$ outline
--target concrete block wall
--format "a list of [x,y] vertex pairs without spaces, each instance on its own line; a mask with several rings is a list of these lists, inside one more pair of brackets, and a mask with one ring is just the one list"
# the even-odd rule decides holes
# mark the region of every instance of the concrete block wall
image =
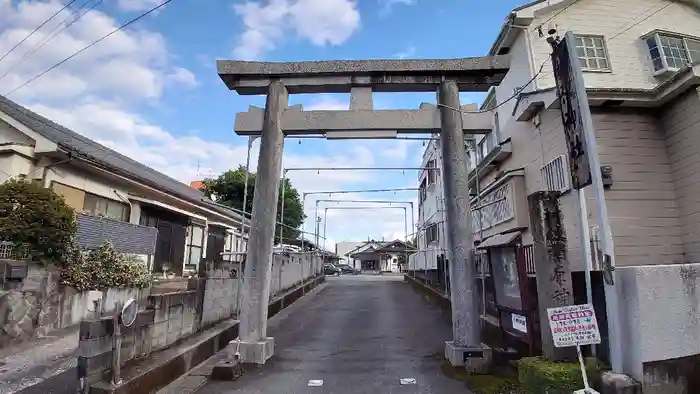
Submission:
[[154,310],[154,316],[151,333],[152,345],[151,350],[158,350],[164,348],[180,339],[188,336],[197,331],[197,302],[196,291],[188,291],[184,292],[168,293],[149,295],[147,310]]
[[[197,319],[197,295],[196,291],[181,292],[150,295],[145,304],[145,309],[139,312],[135,323],[129,327],[121,325],[122,341],[120,349],[122,366],[133,360],[143,358],[155,351],[166,348],[181,339],[190,336],[198,330]],[[79,377],[85,378],[88,384],[104,379],[109,379],[111,375],[112,349],[114,337],[114,321],[112,316],[91,320],[85,320],[81,322],[78,352],[78,369]]]
[[270,288],[270,295],[273,297],[295,286],[312,277],[316,276],[316,271],[320,266],[319,257],[309,254],[290,254],[289,256],[282,254],[274,254]]
[[[85,384],[89,385],[103,379],[110,379],[113,353],[113,345],[115,326],[113,317],[104,317],[99,319],[81,321],[80,325],[78,355],[77,365],[79,378],[84,379]],[[122,342],[120,349],[120,355],[122,364],[134,359],[150,354],[153,349],[153,326],[155,309],[140,311],[134,324],[130,327],[121,326]]]
[[[224,262],[216,266],[207,267],[205,279],[199,283],[202,300],[201,311],[201,326],[205,327],[227,318],[237,315],[236,302],[239,286],[242,282],[240,277],[232,274],[234,267],[231,263]],[[193,288],[191,284],[189,288]]]

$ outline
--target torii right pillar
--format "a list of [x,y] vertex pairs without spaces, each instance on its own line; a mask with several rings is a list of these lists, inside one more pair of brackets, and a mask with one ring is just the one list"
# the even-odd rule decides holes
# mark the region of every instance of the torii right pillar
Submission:
[[438,87],[438,105],[440,109],[441,129],[440,138],[442,157],[442,170],[446,215],[447,254],[449,261],[450,296],[452,313],[453,340],[445,343],[445,357],[454,366],[464,366],[468,372],[487,372],[491,363],[491,350],[480,341],[480,318],[476,288],[476,270],[473,254],[473,235],[471,225],[471,211],[469,197],[468,174],[468,161],[465,147],[458,84],[453,80],[443,80]]

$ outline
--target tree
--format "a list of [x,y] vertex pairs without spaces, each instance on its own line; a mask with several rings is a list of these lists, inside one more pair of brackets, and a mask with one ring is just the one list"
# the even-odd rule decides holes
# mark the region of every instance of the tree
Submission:
[[[246,171],[244,167],[240,166],[237,170],[230,170],[223,173],[215,179],[208,179],[203,181],[205,194],[210,197],[215,196],[217,201],[222,204],[238,209],[243,209],[243,199],[245,187],[245,175]],[[302,204],[299,193],[292,185],[290,179],[285,179],[284,186],[284,228],[283,235],[285,239],[297,239],[300,234],[299,228],[305,220],[306,216],[303,211]],[[245,212],[252,213],[256,173],[250,173],[248,183],[248,193],[246,203]],[[277,210],[277,221],[281,222],[281,201],[282,194],[280,189]],[[276,225],[275,234],[275,240],[279,238],[280,225]]]
[[21,250],[24,246],[29,248],[29,257],[34,261],[48,263],[61,263],[68,254],[76,228],[74,210],[64,202],[63,198],[52,190],[45,188],[37,181],[27,181],[23,179],[11,179],[0,185],[0,241],[10,241],[14,246],[16,253],[22,255]]

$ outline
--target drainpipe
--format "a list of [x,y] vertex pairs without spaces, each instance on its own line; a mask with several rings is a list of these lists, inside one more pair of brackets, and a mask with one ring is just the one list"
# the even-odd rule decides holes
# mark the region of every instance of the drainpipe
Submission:
[[50,169],[52,167],[64,164],[66,164],[72,161],[73,157],[71,152],[67,152],[68,158],[54,163],[50,163],[44,166],[40,167],[43,170],[41,178],[41,183],[43,187],[47,188],[50,186],[46,184],[47,182],[47,172],[46,170]]

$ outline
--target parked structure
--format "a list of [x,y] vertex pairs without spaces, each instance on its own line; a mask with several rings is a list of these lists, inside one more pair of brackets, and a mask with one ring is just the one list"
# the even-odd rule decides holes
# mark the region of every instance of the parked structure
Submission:
[[[51,188],[64,197],[67,203],[78,212],[78,237],[99,243],[106,240],[113,240],[116,246],[121,245],[119,252],[136,253],[143,249],[153,250],[153,241],[150,237],[128,236],[128,232],[139,231],[138,226],[129,226],[125,224],[153,227],[158,229],[154,255],[146,257],[155,272],[170,271],[178,276],[188,272],[197,272],[200,260],[215,261],[222,259],[220,253],[244,250],[248,235],[240,235],[241,215],[216,204],[196,189],[169,177],[112,150],[31,111],[0,95],[0,183],[18,175],[41,181],[45,187]],[[94,217],[103,217],[98,227]],[[128,244],[121,242],[125,237],[133,241]],[[148,241],[151,245],[140,245]]]
[[[695,198],[700,182],[700,143],[695,136],[700,130],[700,11],[690,3],[639,0],[621,3],[598,0],[573,1],[537,1],[518,8],[509,15],[489,54],[511,54],[511,68],[501,84],[490,91],[480,110],[492,110],[495,127],[474,146],[469,176],[474,239],[479,248],[489,251],[491,265],[500,267],[496,293],[509,291],[517,299],[525,286],[518,287],[518,265],[533,267],[528,247],[533,241],[526,197],[540,191],[557,191],[567,242],[567,258],[573,272],[575,300],[585,302],[582,273],[586,259],[582,243],[577,198],[571,191],[567,149],[549,56],[551,48],[544,38],[552,28],[562,37],[567,30],[576,34],[576,46],[584,75],[606,187],[605,195],[615,247],[622,328],[627,342],[623,349],[624,370],[646,386],[664,383],[689,386],[693,376],[683,376],[672,383],[662,370],[662,363],[685,364],[700,354],[700,334],[689,322],[700,318],[694,306],[700,301],[688,279],[688,272],[695,272],[700,262],[697,233],[700,228],[700,206]],[[411,267],[437,271],[440,252],[447,247],[441,240],[442,202],[439,192],[441,178],[425,171],[420,177],[419,250],[433,251],[411,257]],[[597,223],[591,186],[586,188],[586,215],[593,244],[593,269],[599,270],[595,240]],[[594,274],[594,301],[598,314],[605,314],[599,274]],[[430,142],[424,155],[424,165],[440,154],[439,143]],[[509,325],[500,328],[513,338],[526,337],[516,328]],[[508,308],[503,308],[501,322],[510,322]]]

